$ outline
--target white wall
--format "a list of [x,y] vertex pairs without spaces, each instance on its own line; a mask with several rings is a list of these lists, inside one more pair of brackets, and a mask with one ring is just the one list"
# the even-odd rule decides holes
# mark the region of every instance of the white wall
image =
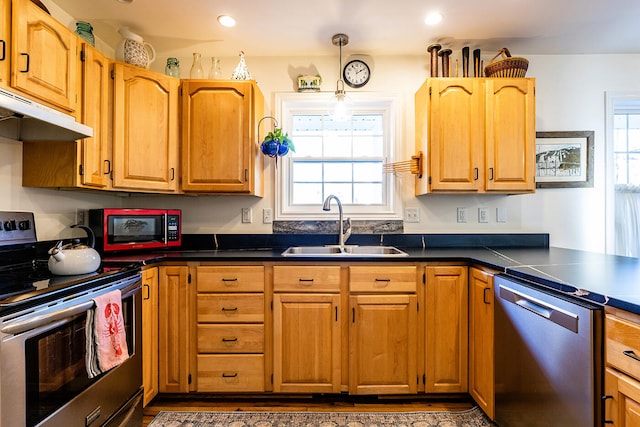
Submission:
[[[536,56],[517,53],[530,59],[528,76],[537,78],[537,131],[595,130],[595,187],[586,189],[541,189],[531,195],[500,196],[492,195],[441,195],[413,196],[413,178],[409,175],[402,177],[404,202],[406,206],[419,207],[421,223],[405,225],[405,233],[549,232],[553,246],[604,252],[605,248],[605,138],[604,95],[606,91],[640,90],[640,76],[633,71],[640,69],[640,55],[552,55]],[[51,240],[72,235],[68,225],[74,224],[75,208],[87,209],[102,206],[140,206],[182,208],[184,213],[184,232],[190,233],[270,233],[271,227],[261,223],[262,208],[275,208],[274,198],[275,170],[272,159],[266,161],[266,189],[264,198],[244,196],[166,196],[162,195],[121,197],[102,193],[21,188],[21,143],[0,138],[0,210],[27,210],[36,212],[39,240]],[[317,96],[328,96],[335,88],[338,70],[336,56],[281,57],[273,58],[246,56],[246,62],[253,77],[258,81],[266,100],[266,115],[272,115],[275,92],[294,91],[297,74],[319,74],[323,77],[322,92]],[[369,58],[373,75],[368,85],[360,90],[401,93],[404,99],[403,142],[407,160],[414,151],[413,110],[413,94],[428,75],[428,59],[425,53],[414,56]],[[226,57],[222,59],[222,73],[229,76],[238,62],[238,57]],[[477,223],[477,207],[489,207],[491,221],[485,225]],[[253,224],[241,224],[240,217],[241,207],[253,207]],[[468,207],[469,222],[461,225],[456,222],[456,207]],[[166,58],[175,55],[170,52],[158,52],[158,59],[151,68],[162,72]],[[507,223],[495,222],[495,207],[504,207],[507,211]],[[183,77],[187,78],[192,58],[180,58]],[[212,57],[216,52],[202,52],[206,74]],[[345,51],[345,61],[351,52]]]

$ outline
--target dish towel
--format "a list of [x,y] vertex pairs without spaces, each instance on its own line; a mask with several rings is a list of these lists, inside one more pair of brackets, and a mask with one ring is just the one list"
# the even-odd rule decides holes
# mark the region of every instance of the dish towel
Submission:
[[124,362],[129,356],[122,312],[121,294],[120,290],[115,290],[94,298],[95,307],[87,311],[86,334],[86,351],[85,362],[89,378],[93,378]]

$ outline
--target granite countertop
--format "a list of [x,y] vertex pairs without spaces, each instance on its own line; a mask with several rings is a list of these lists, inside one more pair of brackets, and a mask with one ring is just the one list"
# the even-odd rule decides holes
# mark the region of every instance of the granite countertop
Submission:
[[[462,240],[451,247],[434,247],[425,243],[424,237],[391,241],[385,236],[385,245],[394,245],[408,253],[409,257],[391,258],[370,258],[350,256],[348,260],[359,261],[405,262],[410,261],[453,261],[470,262],[486,266],[513,277],[581,299],[603,305],[608,305],[640,314],[640,259],[538,245],[528,246],[514,241],[512,247],[501,247],[506,243],[499,239],[493,242],[496,246],[482,246],[477,236],[473,236],[471,247],[465,247]],[[188,250],[111,256],[105,256],[103,262],[105,266],[115,266],[136,263],[145,265],[163,261],[197,261],[314,262],[341,262],[344,258],[306,258],[285,257],[280,255],[286,246],[270,246],[220,249],[201,248]]]

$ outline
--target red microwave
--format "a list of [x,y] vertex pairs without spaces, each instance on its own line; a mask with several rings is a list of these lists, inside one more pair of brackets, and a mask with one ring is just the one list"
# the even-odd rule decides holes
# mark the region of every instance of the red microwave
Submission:
[[95,235],[97,249],[104,252],[152,249],[176,247],[181,246],[182,238],[181,210],[145,209],[111,208],[89,210],[88,222]]

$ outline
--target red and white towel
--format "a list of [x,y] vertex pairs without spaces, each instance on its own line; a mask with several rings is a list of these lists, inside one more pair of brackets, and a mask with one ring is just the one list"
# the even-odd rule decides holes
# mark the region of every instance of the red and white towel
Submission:
[[94,298],[95,307],[87,312],[86,335],[86,365],[89,378],[92,378],[103,373],[124,362],[129,356],[122,312],[121,291],[115,290]]

